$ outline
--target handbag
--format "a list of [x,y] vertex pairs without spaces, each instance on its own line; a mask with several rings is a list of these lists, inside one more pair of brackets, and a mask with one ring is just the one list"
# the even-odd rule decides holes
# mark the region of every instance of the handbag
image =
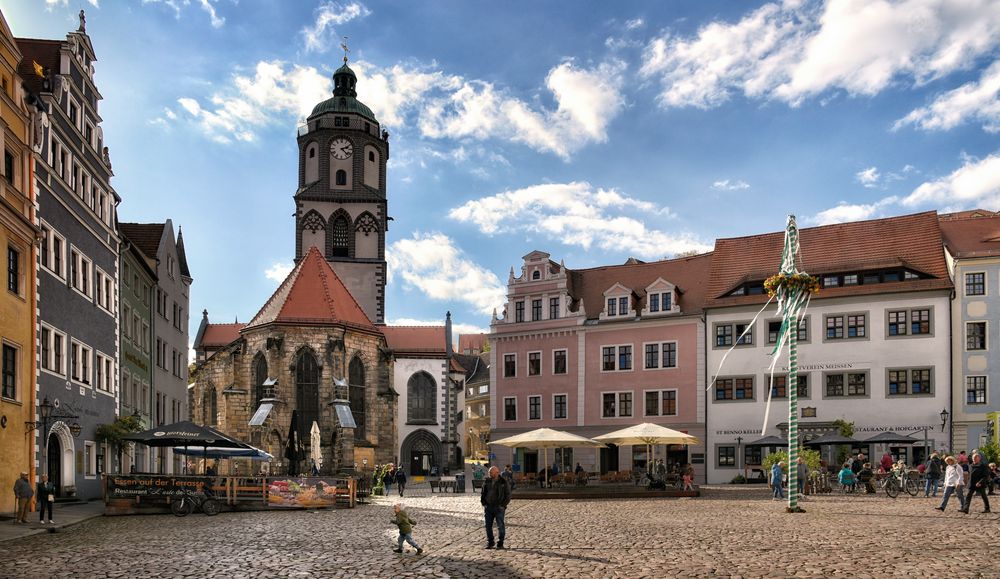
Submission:
[[48,502],[53,503],[54,503],[55,498],[54,494],[47,494]]

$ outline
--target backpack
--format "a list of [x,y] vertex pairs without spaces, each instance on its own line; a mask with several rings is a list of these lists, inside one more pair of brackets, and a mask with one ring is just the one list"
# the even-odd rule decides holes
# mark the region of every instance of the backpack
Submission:
[[928,475],[934,478],[940,478],[941,472],[941,464],[940,459],[936,458],[931,458],[928,462],[927,471]]

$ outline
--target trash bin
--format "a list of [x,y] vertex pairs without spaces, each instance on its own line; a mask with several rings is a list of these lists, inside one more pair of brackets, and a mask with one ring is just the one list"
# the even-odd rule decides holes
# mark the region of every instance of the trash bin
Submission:
[[456,474],[455,477],[456,481],[455,486],[455,493],[466,493],[466,485],[465,474]]

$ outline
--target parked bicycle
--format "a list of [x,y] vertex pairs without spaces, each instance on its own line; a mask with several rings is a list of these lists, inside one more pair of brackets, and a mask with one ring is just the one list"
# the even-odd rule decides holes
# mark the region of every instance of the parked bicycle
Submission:
[[215,516],[220,512],[221,506],[219,502],[213,498],[202,493],[196,493],[189,490],[183,490],[180,494],[173,497],[170,504],[171,511],[175,516],[182,517],[186,516],[191,513],[197,508],[208,516]]
[[901,469],[888,474],[880,481],[880,486],[890,498],[896,498],[901,491],[906,493],[911,496],[916,496],[918,491],[917,484],[911,479],[906,471]]

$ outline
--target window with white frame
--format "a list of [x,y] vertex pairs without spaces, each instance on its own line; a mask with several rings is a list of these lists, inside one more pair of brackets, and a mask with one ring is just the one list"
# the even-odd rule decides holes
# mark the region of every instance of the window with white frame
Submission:
[[542,415],[542,397],[537,395],[528,396],[529,410],[529,420],[540,420]]
[[541,373],[541,352],[528,352],[528,376],[539,376]]
[[650,313],[662,312],[669,312],[672,308],[672,292],[656,292],[648,294],[648,308]]
[[108,393],[112,393],[113,365],[111,358],[97,352],[95,364],[95,386],[100,390]]
[[504,354],[504,378],[511,378],[516,377],[516,354],[510,353],[512,354]]
[[131,339],[131,307],[128,303],[124,303],[122,306],[121,324],[120,322],[122,336],[127,339]]
[[965,296],[981,296],[986,294],[985,272],[970,272],[965,274]]
[[645,392],[645,405],[644,416],[673,416],[677,414],[677,389],[670,389],[668,390],[650,390]]
[[602,346],[601,350],[602,354],[602,371],[628,371],[632,370],[632,345],[625,345]]
[[891,369],[887,370],[887,395],[892,397],[914,395],[928,395],[933,393],[932,382],[932,377],[933,373],[931,368],[906,368],[902,369]]
[[95,443],[90,441],[85,441],[84,446],[84,457],[85,477],[92,478],[96,476],[96,450]]
[[606,418],[625,417],[631,417],[633,414],[633,391],[619,391],[617,392],[606,392],[602,393],[602,417]]
[[516,397],[504,397],[504,421],[517,421],[517,402]]
[[754,331],[752,327],[748,328],[751,322],[725,322],[723,323],[716,323],[714,327],[715,341],[714,347],[719,348],[725,348],[732,347],[734,343],[738,346],[743,347],[753,346],[754,342]]
[[17,400],[18,394],[18,380],[19,372],[20,350],[16,345],[4,341],[2,344],[2,397],[11,400]]
[[966,403],[970,405],[985,405],[987,402],[987,378],[984,374],[983,376],[966,376]]
[[553,419],[567,419],[567,394],[557,394],[553,396]]
[[71,261],[72,284],[75,289],[89,298],[92,294],[91,279],[92,270],[93,266],[92,262],[76,249],[70,249]]
[[645,369],[670,368],[676,367],[677,363],[677,342],[660,342],[662,343],[645,344]]
[[567,349],[558,349],[553,351],[553,374],[567,374]]
[[966,350],[970,351],[987,350],[987,336],[986,338],[987,323],[984,321],[980,322],[966,322]]

